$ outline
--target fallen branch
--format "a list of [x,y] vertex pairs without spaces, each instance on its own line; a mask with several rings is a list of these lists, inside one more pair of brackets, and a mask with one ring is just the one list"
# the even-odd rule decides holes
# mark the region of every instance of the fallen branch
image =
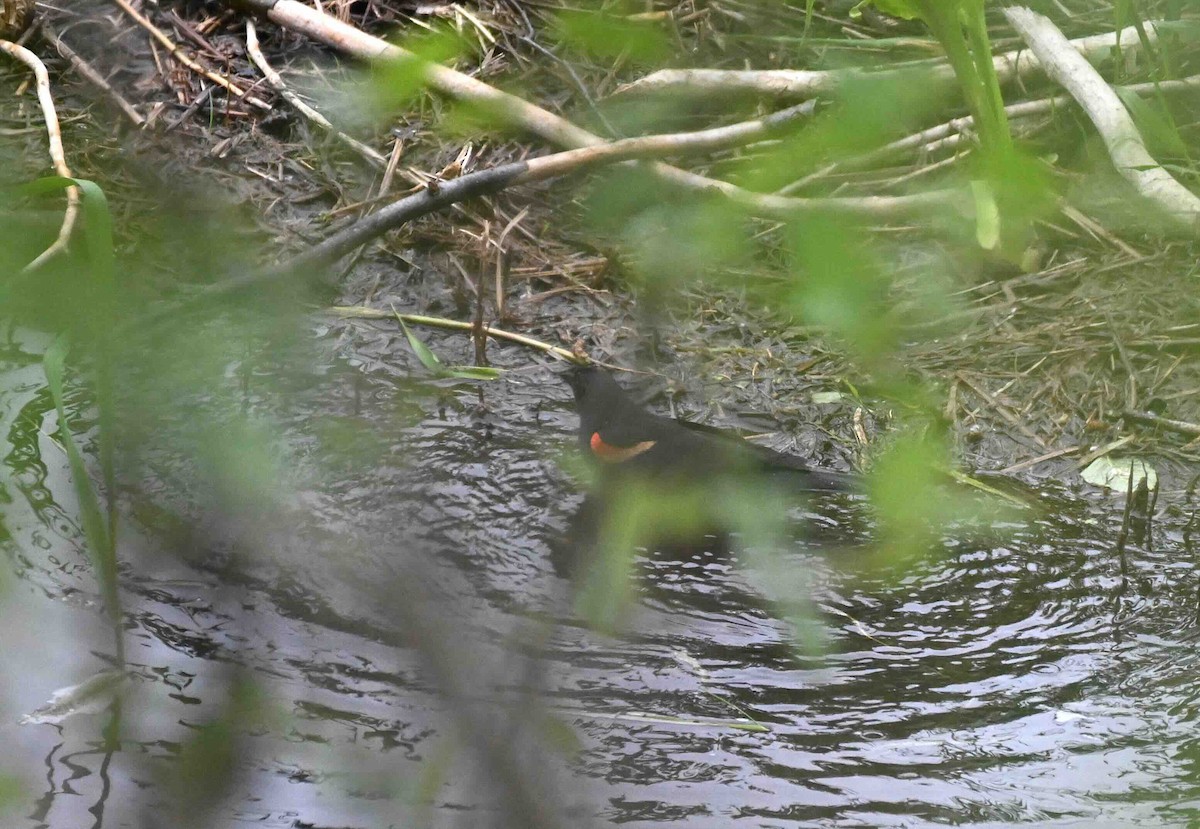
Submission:
[[[908,70],[904,67],[893,67],[883,70],[867,71],[859,69],[833,70],[751,70],[663,69],[619,87],[614,94],[640,93],[749,94],[777,98],[809,98],[833,93],[850,80],[878,80],[899,75]],[[1132,26],[1115,33],[1107,33],[1069,41],[1072,48],[1090,62],[1099,62],[1111,56],[1112,48],[1119,42],[1132,50],[1141,46],[1137,28]],[[999,82],[1004,83],[1016,77],[1023,77],[1041,68],[1040,60],[1022,49],[994,56],[993,63]],[[932,67],[931,82],[952,82],[955,78],[953,70],[947,63],[941,62]],[[1144,28],[1149,41],[1154,42],[1157,36],[1156,24],[1146,21]]]
[[[45,66],[35,54],[22,46],[6,40],[0,40],[0,50],[26,65],[34,74],[36,82],[36,91],[43,114],[48,138],[49,152],[55,172],[63,178],[74,178],[66,162],[60,127]],[[23,268],[23,272],[33,271],[54,256],[66,250],[78,215],[80,195],[78,187],[72,186],[66,188],[67,205],[57,238],[48,248]]]
[[[366,242],[409,221],[456,202],[496,192],[511,186],[536,182],[600,165],[670,154],[710,151],[761,140],[811,111],[811,104],[804,104],[761,119],[700,132],[645,136],[523,160],[467,175],[425,189],[390,204],[336,232],[302,254],[278,266],[283,271],[320,267],[337,259]],[[951,189],[898,197],[865,197],[791,198],[750,192],[736,186],[659,164],[659,173],[669,180],[690,188],[718,191],[758,216],[781,217],[817,212],[832,213],[874,220],[894,219],[940,207],[967,207],[967,195]]]
[[270,65],[261,51],[253,20],[246,20],[246,41],[248,54],[272,87],[301,114],[323,130],[332,134],[339,140],[372,163],[382,167],[387,166],[387,159],[373,148],[336,129],[324,116],[306,103],[288,88],[282,77]]
[[[755,141],[774,133],[811,111],[811,104],[803,104],[754,121],[698,132],[640,137],[518,161],[443,181],[433,182],[334,233],[302,253],[265,270],[249,273],[208,287],[193,296],[195,300],[228,295],[255,285],[271,282],[301,272],[317,272],[367,242],[410,221],[465,200],[495,193],[512,186],[544,180],[603,164],[634,160],[652,155],[706,151]],[[969,212],[971,198],[966,191],[943,190],[898,197],[860,197],[794,198],[760,194],[655,162],[660,175],[687,188],[722,193],[757,215],[776,218],[821,212],[874,220],[885,220],[926,213],[939,207]]]
[[1175,221],[1188,230],[1195,231],[1200,220],[1200,199],[1163,169],[1148,152],[1132,118],[1112,88],[1080,54],[1074,50],[1058,28],[1047,18],[1025,7],[1009,7],[1004,10],[1006,17],[1038,57],[1051,79],[1063,86],[1078,103],[1095,125],[1118,171],[1141,195],[1157,204]]

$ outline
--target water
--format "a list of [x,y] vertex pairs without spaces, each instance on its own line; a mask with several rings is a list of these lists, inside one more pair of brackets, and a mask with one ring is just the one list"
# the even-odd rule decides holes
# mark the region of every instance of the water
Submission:
[[[57,726],[16,723],[60,689],[103,669],[110,646],[76,520],[64,456],[51,437],[57,426],[29,336],[0,364],[0,451],[11,571],[2,595],[0,771],[21,781],[4,826],[177,826],[178,775],[200,726],[229,711],[230,689],[249,679],[262,703],[237,729],[231,784],[207,790],[190,814],[202,826],[502,825],[525,796],[545,825],[660,824],[706,826],[1185,826],[1200,821],[1196,567],[1186,532],[1193,506],[1177,491],[1160,497],[1152,545],[1130,545],[1123,564],[1114,550],[1122,499],[1093,491],[1047,490],[1043,513],[990,534],[964,530],[929,559],[880,571],[861,550],[863,506],[837,496],[812,507],[823,544],[799,538],[781,554],[783,567],[810,587],[827,643],[824,656],[797,647],[794,630],[764,598],[782,586],[724,558],[642,560],[637,597],[620,636],[604,636],[578,623],[548,551],[581,497],[559,462],[573,447],[570,393],[539,368],[517,371],[477,396],[470,386],[415,387],[401,380],[415,369],[347,351],[299,379],[270,414],[283,429],[287,497],[269,510],[250,503],[215,512],[204,493],[185,498],[186,460],[164,452],[128,500],[140,518],[125,530],[122,586],[131,680],[118,750],[105,750],[105,715],[76,715]],[[150,533],[172,511],[198,523],[175,537]],[[759,733],[728,727],[744,715],[767,728]],[[261,405],[252,380],[243,408]]]

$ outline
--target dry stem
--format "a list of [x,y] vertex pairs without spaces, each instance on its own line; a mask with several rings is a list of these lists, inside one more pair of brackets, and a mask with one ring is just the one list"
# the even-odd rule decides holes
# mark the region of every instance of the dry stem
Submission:
[[206,68],[191,58],[172,40],[151,21],[135,9],[125,0],[111,0],[116,4],[146,30],[181,63],[192,71],[206,78],[225,89],[230,93],[252,105],[264,110],[271,110],[270,105],[245,91],[225,77]]
[[[904,69],[890,69],[883,72],[857,70],[759,70],[663,69],[620,87],[615,94],[634,92],[686,92],[696,94],[752,94],[780,98],[807,98],[833,92],[850,79],[878,80],[897,77]],[[1115,33],[1101,34],[1070,41],[1071,47],[1088,61],[1098,62],[1110,56],[1112,47],[1118,42],[1133,49],[1142,47],[1137,30],[1132,26]],[[1041,67],[1040,60],[1022,49],[995,56],[993,62],[998,79],[1002,83],[1034,72]],[[947,63],[939,63],[932,71],[932,81],[954,81],[954,72]],[[1146,22],[1144,26],[1148,38],[1152,43],[1158,35],[1153,22]]]
[[248,19],[246,23],[246,35],[247,51],[251,59],[263,74],[271,86],[290,104],[305,117],[322,129],[332,134],[338,139],[372,163],[382,167],[387,165],[387,159],[371,147],[338,130],[319,112],[306,103],[288,88],[280,74],[271,67],[260,49],[256,31],[253,21]]
[[[0,40],[0,50],[20,61],[30,68],[36,78],[36,91],[42,110],[48,136],[49,152],[55,172],[65,178],[74,178],[66,162],[59,123],[50,89],[48,74],[45,66],[35,54],[22,46],[6,40]],[[29,272],[37,268],[54,256],[66,249],[78,214],[80,196],[78,186],[68,186],[67,190],[67,206],[57,238],[50,246],[31,262],[23,268],[23,272]]]

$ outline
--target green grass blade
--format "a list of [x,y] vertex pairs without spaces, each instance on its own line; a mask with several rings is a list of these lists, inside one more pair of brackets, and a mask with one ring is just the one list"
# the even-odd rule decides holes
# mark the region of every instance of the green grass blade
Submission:
[[70,345],[65,337],[59,337],[46,352],[43,359],[44,370],[56,410],[63,447],[69,462],[73,486],[78,502],[87,545],[111,616],[116,619],[118,613],[116,602],[116,562],[107,521],[86,470],[83,458],[76,444],[64,403],[63,378],[65,359]]

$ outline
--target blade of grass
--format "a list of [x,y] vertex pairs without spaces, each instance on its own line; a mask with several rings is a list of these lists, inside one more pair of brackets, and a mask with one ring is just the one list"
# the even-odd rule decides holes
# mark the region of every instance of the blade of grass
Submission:
[[57,413],[62,444],[69,462],[73,487],[78,501],[87,546],[104,598],[105,608],[111,620],[117,625],[120,617],[116,580],[117,574],[115,552],[110,543],[111,537],[107,522],[71,429],[71,424],[65,406],[63,379],[65,360],[70,346],[66,337],[58,337],[42,358],[48,385]]

